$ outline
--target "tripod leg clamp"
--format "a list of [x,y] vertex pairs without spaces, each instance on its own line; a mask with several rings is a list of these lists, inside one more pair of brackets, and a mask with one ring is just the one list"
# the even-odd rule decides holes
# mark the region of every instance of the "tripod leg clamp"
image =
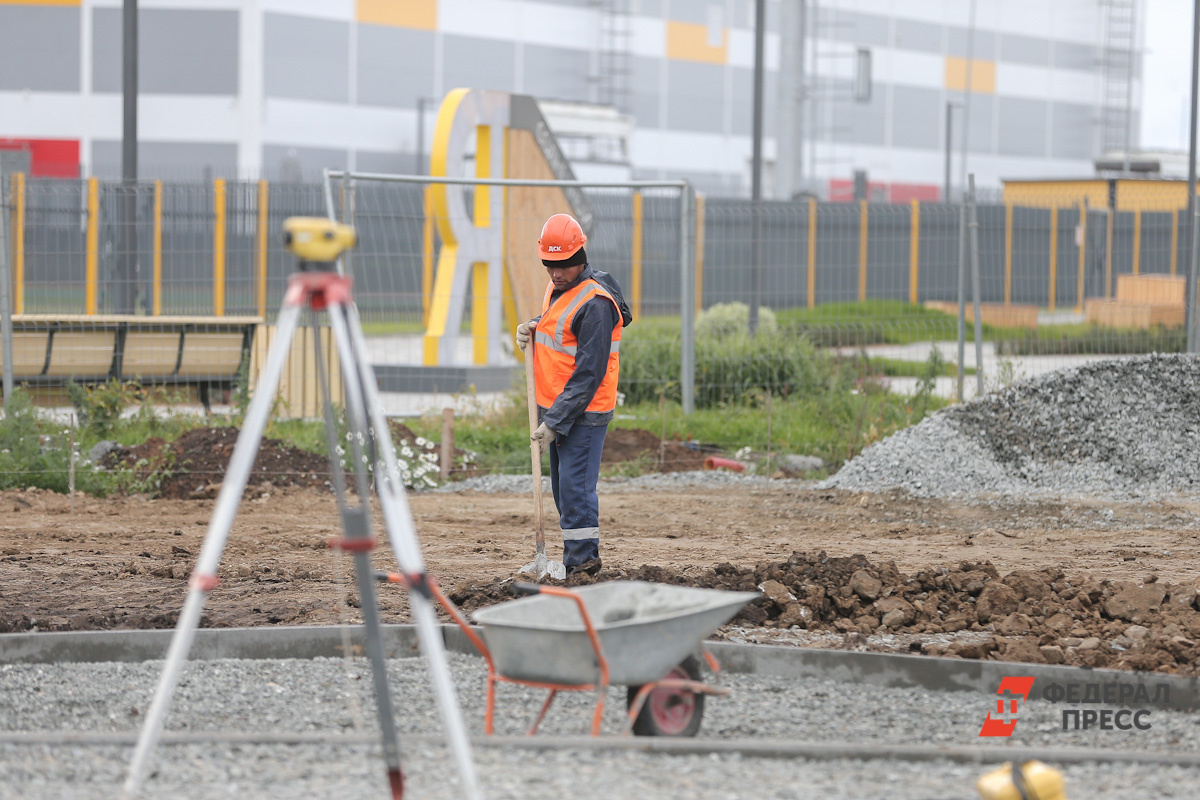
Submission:
[[205,592],[211,592],[219,585],[220,579],[215,575],[208,575],[197,573],[193,573],[190,578],[189,583],[189,588]]
[[350,538],[342,537],[340,538],[330,539],[327,543],[329,547],[352,553],[361,553],[370,552],[374,550],[376,546],[376,541],[373,537],[363,538]]

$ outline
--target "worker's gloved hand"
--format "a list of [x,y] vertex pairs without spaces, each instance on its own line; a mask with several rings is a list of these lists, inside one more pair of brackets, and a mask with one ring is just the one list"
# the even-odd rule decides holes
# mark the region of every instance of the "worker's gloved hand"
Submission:
[[557,434],[543,422],[531,435],[531,441],[537,442],[539,449],[539,453],[544,453],[550,444],[554,443]]
[[531,321],[519,324],[516,329],[516,343],[524,352],[530,340],[534,325]]

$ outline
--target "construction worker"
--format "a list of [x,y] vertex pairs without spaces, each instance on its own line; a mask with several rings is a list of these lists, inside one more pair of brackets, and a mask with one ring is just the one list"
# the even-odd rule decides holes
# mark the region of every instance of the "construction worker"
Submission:
[[633,319],[615,280],[609,274],[591,269],[584,246],[588,240],[579,223],[568,214],[554,214],[545,223],[538,241],[539,254],[550,278],[543,301],[541,315],[516,327],[516,342],[528,354],[532,337],[539,426],[531,436],[543,453],[549,450],[553,497],[559,513],[564,547],[563,563],[569,575],[581,571],[593,575],[600,571],[598,502],[597,489],[603,443],[616,406],[621,332]]

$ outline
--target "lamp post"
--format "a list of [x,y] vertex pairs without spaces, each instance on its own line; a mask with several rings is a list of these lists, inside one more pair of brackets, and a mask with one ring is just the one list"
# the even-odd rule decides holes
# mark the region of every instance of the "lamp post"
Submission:
[[961,107],[961,103],[954,101],[947,101],[945,115],[944,171],[944,184],[942,202],[947,203],[951,202],[951,176],[953,141],[953,110],[957,107]]

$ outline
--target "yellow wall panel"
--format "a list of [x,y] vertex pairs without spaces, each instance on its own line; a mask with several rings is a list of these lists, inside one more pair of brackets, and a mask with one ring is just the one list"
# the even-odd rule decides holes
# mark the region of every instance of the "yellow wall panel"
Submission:
[[727,64],[728,46],[728,31],[723,28],[721,32],[721,44],[715,47],[710,43],[709,30],[707,25],[669,21],[666,30],[666,51],[669,58],[674,59],[717,64]]
[[[983,60],[971,60],[971,91],[975,93],[988,94],[995,94],[996,74],[996,62]],[[967,59],[959,57],[949,56],[945,60],[945,89],[957,91],[965,91],[967,80]]]
[[364,23],[433,31],[437,29],[438,13],[438,0],[357,0],[356,17],[359,22]]
[[1090,208],[1108,208],[1108,195],[1109,189],[1107,180],[1079,180],[1051,181],[1007,181],[1004,185],[1004,203],[1020,207],[1048,208],[1053,207],[1076,207],[1085,201]]

